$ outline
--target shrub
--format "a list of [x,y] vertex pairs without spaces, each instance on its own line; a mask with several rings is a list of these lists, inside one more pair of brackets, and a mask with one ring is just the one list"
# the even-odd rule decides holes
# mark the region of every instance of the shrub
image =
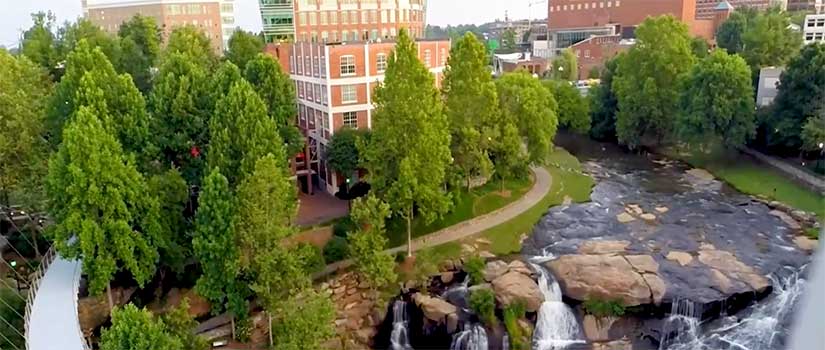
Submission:
[[320,248],[308,243],[299,243],[296,247],[296,249],[300,254],[305,265],[305,269],[308,273],[313,274],[322,271],[326,265],[324,253]]
[[323,251],[323,255],[324,259],[327,264],[343,260],[347,255],[348,247],[346,238],[335,236],[326,244]]
[[495,314],[495,297],[493,291],[487,288],[483,288],[474,291],[470,294],[469,305],[471,309],[479,318],[483,323],[490,327],[497,325],[497,320]]
[[484,279],[483,274],[486,264],[484,259],[478,256],[474,256],[467,259],[467,260],[464,264],[464,270],[469,274],[471,284],[477,284],[484,283]]
[[348,233],[356,231],[357,227],[355,223],[350,216],[347,216],[336,221],[333,225],[333,232],[334,236],[346,238]]
[[626,310],[626,309],[620,300],[604,300],[593,299],[587,300],[583,303],[584,313],[591,315],[598,317],[617,316],[623,316]]
[[529,349],[530,342],[529,335],[525,334],[525,330],[519,325],[518,320],[524,317],[526,309],[524,303],[520,302],[515,302],[505,307],[503,311],[503,316],[505,328],[509,336],[510,342],[510,349],[515,350],[525,350]]

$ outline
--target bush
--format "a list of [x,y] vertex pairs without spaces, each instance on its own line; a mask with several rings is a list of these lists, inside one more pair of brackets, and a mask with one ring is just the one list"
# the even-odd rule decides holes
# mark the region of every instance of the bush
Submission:
[[350,216],[347,216],[337,221],[333,225],[333,232],[334,236],[345,238],[347,237],[348,233],[356,231],[357,227],[355,223]]
[[346,238],[335,236],[325,245],[323,252],[323,256],[326,263],[329,264],[345,259],[347,255],[348,247]]
[[609,301],[594,299],[587,300],[583,303],[584,313],[598,317],[617,316],[623,316],[626,310],[626,309],[620,300],[607,300]]
[[470,282],[473,284],[477,284],[484,283],[484,279],[483,274],[486,264],[484,259],[478,256],[474,256],[467,259],[467,260],[464,264],[464,269],[470,277]]
[[503,311],[503,316],[505,328],[509,335],[510,343],[510,349],[515,350],[526,350],[530,348],[530,340],[524,329],[519,325],[518,320],[524,317],[526,309],[524,304],[521,302],[515,302],[505,307]]
[[322,271],[326,265],[324,254],[320,248],[308,243],[299,243],[296,248],[305,264],[305,269],[308,273],[313,274]]
[[495,314],[495,297],[493,291],[487,288],[483,288],[473,291],[469,300],[469,305],[471,309],[479,318],[484,324],[490,327],[493,327],[498,323]]

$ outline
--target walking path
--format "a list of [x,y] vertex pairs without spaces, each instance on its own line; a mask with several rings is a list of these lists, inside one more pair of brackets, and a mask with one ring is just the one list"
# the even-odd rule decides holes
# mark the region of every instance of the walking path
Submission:
[[[474,235],[511,220],[539,203],[549,193],[552,182],[552,178],[544,167],[530,167],[535,179],[533,187],[524,196],[502,208],[440,230],[422,237],[417,238],[412,240],[412,252],[427,248],[458,240]],[[323,271],[313,277],[318,278],[331,274],[338,270],[346,268],[352,265],[352,260],[344,260],[327,266]],[[393,254],[407,250],[407,244],[387,250],[388,253]]]
[[788,163],[781,159],[764,154],[756,150],[742,146],[741,151],[752,156],[807,185],[820,193],[825,193],[825,178],[816,175]]
[[31,308],[26,335],[27,350],[84,350],[85,346],[78,319],[77,306],[78,286],[81,273],[81,264],[79,260],[70,261],[58,256],[51,264],[41,280]]

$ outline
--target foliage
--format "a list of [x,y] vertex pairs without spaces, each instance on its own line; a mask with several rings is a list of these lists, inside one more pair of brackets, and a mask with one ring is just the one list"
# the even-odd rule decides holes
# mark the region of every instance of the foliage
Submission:
[[484,39],[484,30],[480,27],[473,24],[461,25],[454,26],[450,25],[443,27],[428,24],[426,28],[425,38],[450,38],[453,44],[457,43],[466,33],[471,33],[477,37],[480,41]]
[[216,70],[212,73],[212,77],[210,81],[209,93],[210,95],[208,99],[213,103],[214,103],[213,110],[217,110],[220,105],[218,103],[220,99],[229,94],[230,91],[233,86],[244,79],[240,70],[236,65],[229,61],[225,61],[219,65]]
[[558,105],[558,119],[559,127],[581,134],[588,134],[591,124],[589,109],[589,101],[584,97],[574,85],[566,81],[557,81],[549,80],[544,82],[544,86],[550,91]]
[[46,171],[46,143],[42,136],[45,128],[43,114],[52,87],[44,70],[23,56],[15,57],[0,49],[0,203],[7,206],[13,201],[17,204],[25,204],[29,207],[37,208],[43,199],[42,178]]
[[530,348],[530,338],[529,329],[526,330],[517,322],[521,319],[525,317],[525,304],[519,301],[510,304],[504,307],[503,313],[504,325],[510,340],[510,349],[517,350],[526,350]]
[[333,236],[327,243],[323,250],[324,259],[328,265],[329,264],[343,260],[347,257],[348,251],[349,250],[348,245],[347,239],[343,238],[344,237]]
[[770,9],[766,11],[760,11],[746,7],[732,13],[730,17],[717,29],[717,42],[720,48],[724,48],[731,54],[739,54],[745,58],[754,73],[758,73],[760,68],[768,66],[782,66],[795,54],[801,45],[802,37],[788,26],[792,23],[788,14],[778,9]]
[[618,107],[616,129],[619,143],[635,148],[643,142],[643,138],[651,136],[658,144],[671,135],[674,124],[672,113],[678,109],[680,86],[682,80],[692,67],[695,60],[690,47],[690,39],[687,26],[670,15],[655,17],[649,17],[636,29],[637,43],[627,53],[625,58],[620,61],[612,85],[618,100]]
[[625,54],[620,54],[605,63],[605,68],[601,75],[601,80],[600,84],[592,88],[589,95],[591,123],[590,136],[598,140],[606,140],[615,139],[616,135],[616,115],[618,107],[618,103],[617,98],[613,89],[613,79],[620,60]]
[[697,58],[702,59],[709,55],[710,50],[707,42],[704,38],[696,36],[691,39],[691,49],[693,53]]
[[702,143],[710,137],[720,137],[727,146],[740,146],[754,136],[756,126],[754,118],[754,99],[749,67],[742,57],[728,54],[723,50],[716,50],[695,65],[686,81],[682,95],[682,112],[677,123],[680,135],[683,139],[696,143]]
[[602,74],[602,70],[601,68],[597,66],[598,67],[594,67],[589,70],[587,78],[590,79],[600,79]]
[[470,308],[479,318],[483,323],[489,327],[494,327],[497,325],[498,321],[495,315],[495,296],[493,291],[488,288],[480,288],[475,290],[470,294],[469,303]]
[[287,301],[284,308],[273,314],[276,318],[273,322],[272,334],[274,339],[275,347],[280,350],[321,349],[323,343],[332,338],[335,333],[333,326],[333,322],[335,315],[335,309],[330,297],[311,290],[309,290]]
[[33,23],[32,27],[22,33],[22,38],[20,52],[30,60],[44,69],[50,72],[53,78],[57,80],[59,76],[56,71],[57,71],[58,54],[56,50],[56,39],[53,32],[55,23],[55,17],[53,13],[38,12],[31,15]]
[[468,274],[470,278],[470,283],[474,285],[484,283],[484,272],[486,264],[484,259],[476,255],[469,258],[465,261],[463,268]]
[[87,42],[91,48],[99,48],[110,62],[116,64],[120,61],[121,55],[121,50],[118,38],[106,32],[99,26],[84,18],[80,18],[74,23],[66,23],[65,27],[60,29],[61,35],[57,49],[59,57],[66,57],[68,53],[76,49],[77,45],[83,40]]
[[334,222],[332,229],[335,236],[343,237],[347,237],[348,233],[356,231],[358,229],[356,225],[351,216],[346,216]]
[[190,57],[195,62],[211,67],[218,61],[212,44],[205,31],[193,25],[175,26],[166,42],[166,58],[175,52]]
[[352,206],[351,215],[360,228],[358,231],[350,234],[348,238],[349,256],[353,258],[355,268],[361,276],[374,290],[396,281],[393,258],[389,253],[383,252],[387,247],[387,240],[384,227],[385,220],[390,216],[390,206],[373,195],[365,198],[359,198],[354,201]]
[[194,333],[198,323],[189,314],[189,303],[188,299],[183,299],[180,303],[178,307],[161,316],[161,319],[166,328],[168,333],[173,337],[180,340],[182,345],[182,350],[206,350],[211,348],[205,338],[199,336]]
[[411,240],[411,223],[415,209],[426,221],[431,222],[448,211],[450,204],[449,196],[444,190],[443,186],[447,168],[451,161],[449,145],[450,139],[447,120],[443,112],[439,93],[434,87],[433,76],[418,58],[418,50],[405,29],[399,33],[394,53],[390,56],[384,82],[375,89],[375,109],[373,115],[373,130],[369,146],[359,150],[363,154],[373,192],[389,204],[395,213],[407,220],[408,240]]
[[239,262],[240,254],[233,228],[232,215],[233,200],[227,179],[222,175],[219,169],[215,167],[203,181],[203,187],[200,194],[198,209],[196,213],[196,222],[195,233],[192,241],[194,254],[200,264],[203,274],[198,278],[195,288],[198,294],[209,300],[212,305],[213,314],[217,314],[226,309],[236,316],[242,319],[247,315],[246,288],[238,278],[241,271]]
[[513,52],[518,49],[516,38],[516,33],[511,27],[502,33],[501,39],[502,49]]
[[811,151],[820,151],[824,148],[820,146],[825,140],[825,109],[820,111],[819,115],[808,118],[802,130],[801,137],[803,144],[803,149]]
[[626,308],[620,300],[608,300],[591,299],[585,300],[582,305],[585,313],[597,317],[616,317],[624,315],[626,311]]
[[282,71],[280,64],[270,55],[259,53],[254,58],[249,61],[244,70],[244,76],[250,82],[265,104],[268,113],[278,126],[288,125],[294,122],[294,118],[297,114],[295,102],[296,97],[295,86],[286,73]]
[[[304,260],[305,256],[299,251],[280,246],[275,246],[269,250],[263,251],[255,257],[256,275],[255,279],[251,286],[261,300],[265,308],[271,312],[275,312],[281,307],[290,307],[283,302],[307,289],[311,286],[311,280],[308,273],[309,260]],[[346,250],[345,244],[341,249],[345,254]]]
[[151,350],[155,349],[172,350],[181,350],[185,349],[181,340],[169,333],[162,322],[154,319],[151,313],[145,309],[139,309],[131,303],[112,311],[111,320],[111,327],[102,329],[100,346],[101,350]]
[[493,168],[489,152],[494,134],[494,122],[499,113],[496,88],[488,69],[485,46],[471,33],[466,33],[452,48],[442,84],[442,93],[444,97],[444,111],[450,124],[451,143],[450,147],[456,171],[466,183],[469,191],[471,178],[478,176],[488,176]]
[[715,35],[718,47],[725,49],[729,54],[741,54],[744,49],[743,35],[750,22],[759,15],[757,9],[748,7],[743,7],[734,11],[730,15],[717,29]]
[[189,201],[189,188],[178,170],[173,168],[163,173],[152,176],[148,181],[148,190],[150,194],[158,199],[160,216],[158,221],[164,240],[167,244],[160,252],[160,260],[161,264],[168,266],[175,272],[179,274],[183,273],[186,261],[192,255],[191,238],[188,233],[191,228],[191,224],[184,216],[184,212]]
[[535,79],[527,72],[522,69],[513,73],[506,74],[496,81],[501,109],[503,115],[500,127],[505,128],[498,137],[506,140],[512,130],[507,130],[506,127],[513,125],[517,127],[519,137],[527,144],[529,163],[541,163],[547,156],[552,147],[552,141],[556,134],[558,123],[556,101],[550,92],[542,86],[539,80]]
[[24,324],[25,298],[12,288],[0,287],[0,319],[5,321],[0,329],[0,348],[19,349],[25,348],[26,339],[20,334],[25,334]]
[[322,249],[311,244],[302,242],[297,244],[294,248],[294,253],[298,255],[303,263],[304,269],[307,274],[312,275],[321,271],[327,266],[324,258]]
[[559,80],[576,81],[578,80],[578,62],[575,53],[569,48],[562,50],[561,54],[559,55],[553,60],[551,74],[552,77]]
[[360,153],[357,146],[358,140],[363,137],[365,132],[355,129],[345,127],[335,132],[332,137],[327,148],[327,161],[330,168],[336,172],[345,176],[349,177],[357,170],[360,163]]
[[160,51],[161,35],[154,17],[137,14],[120,25],[118,33],[120,40],[121,54],[119,66],[120,70],[131,75],[136,85],[141,92],[148,93],[151,89],[151,81],[152,77],[151,70],[155,65],[158,59]]
[[242,70],[246,67],[247,63],[253,59],[257,55],[263,51],[265,45],[263,39],[258,35],[238,29],[236,29],[231,36],[228,42],[228,49],[225,55],[226,59],[233,63]]
[[63,131],[64,141],[49,163],[49,171],[46,181],[47,194],[49,198],[49,214],[56,223],[49,228],[50,235],[62,256],[69,258],[82,258],[84,272],[89,278],[89,289],[94,294],[100,293],[121,267],[127,269],[140,287],[153,276],[158,258],[158,248],[167,244],[162,240],[157,199],[150,196],[145,180],[124,154],[116,139],[106,131],[102,123],[95,115],[93,109],[82,106]]

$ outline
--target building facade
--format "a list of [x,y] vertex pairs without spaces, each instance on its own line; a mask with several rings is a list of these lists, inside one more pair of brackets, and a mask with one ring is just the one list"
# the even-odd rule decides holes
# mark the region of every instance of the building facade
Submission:
[[807,15],[803,24],[803,40],[805,45],[817,42],[825,43],[825,14],[814,14],[810,15]]
[[760,69],[756,100],[756,105],[760,107],[765,107],[771,105],[778,94],[778,89],[780,82],[780,77],[784,70],[782,67],[768,67]]
[[[786,2],[773,0],[726,0],[730,5],[736,8],[744,8],[746,7],[761,10],[765,10],[771,7],[776,6],[783,8],[787,7]],[[720,0],[696,0],[696,12],[695,19],[712,19],[714,16],[716,7],[720,4]]]
[[[372,127],[373,91],[383,80],[389,57],[395,45],[394,41],[380,42],[318,43],[305,42],[267,46],[267,52],[277,57],[285,71],[289,73],[296,86],[298,111],[297,124],[307,137],[308,148],[296,163],[298,176],[309,175],[310,179],[317,179],[316,185],[330,193],[337,193],[345,178],[329,170],[326,161],[326,148],[334,133],[344,127],[367,129]],[[438,87],[441,83],[451,44],[449,40],[417,40],[419,58],[430,70]]]
[[803,11],[813,13],[821,13],[825,12],[825,1],[821,0],[787,0],[787,11]]
[[231,3],[231,0],[95,0],[83,0],[82,4],[84,16],[94,24],[111,33],[117,33],[121,24],[138,14],[155,18],[165,40],[176,26],[193,25],[202,29],[210,39],[216,52],[221,52],[224,47],[224,17],[232,17],[232,24],[234,27],[234,15],[229,15],[235,8],[227,7],[222,7],[222,2]]
[[281,42],[314,42],[319,43],[376,40],[394,38],[401,28],[406,28],[414,38],[423,38],[425,33],[427,0],[259,0],[266,41],[270,43]]
[[234,0],[221,0],[220,8],[221,18],[222,41],[222,45],[224,49],[228,49],[228,42],[237,27],[236,27],[235,23]]

